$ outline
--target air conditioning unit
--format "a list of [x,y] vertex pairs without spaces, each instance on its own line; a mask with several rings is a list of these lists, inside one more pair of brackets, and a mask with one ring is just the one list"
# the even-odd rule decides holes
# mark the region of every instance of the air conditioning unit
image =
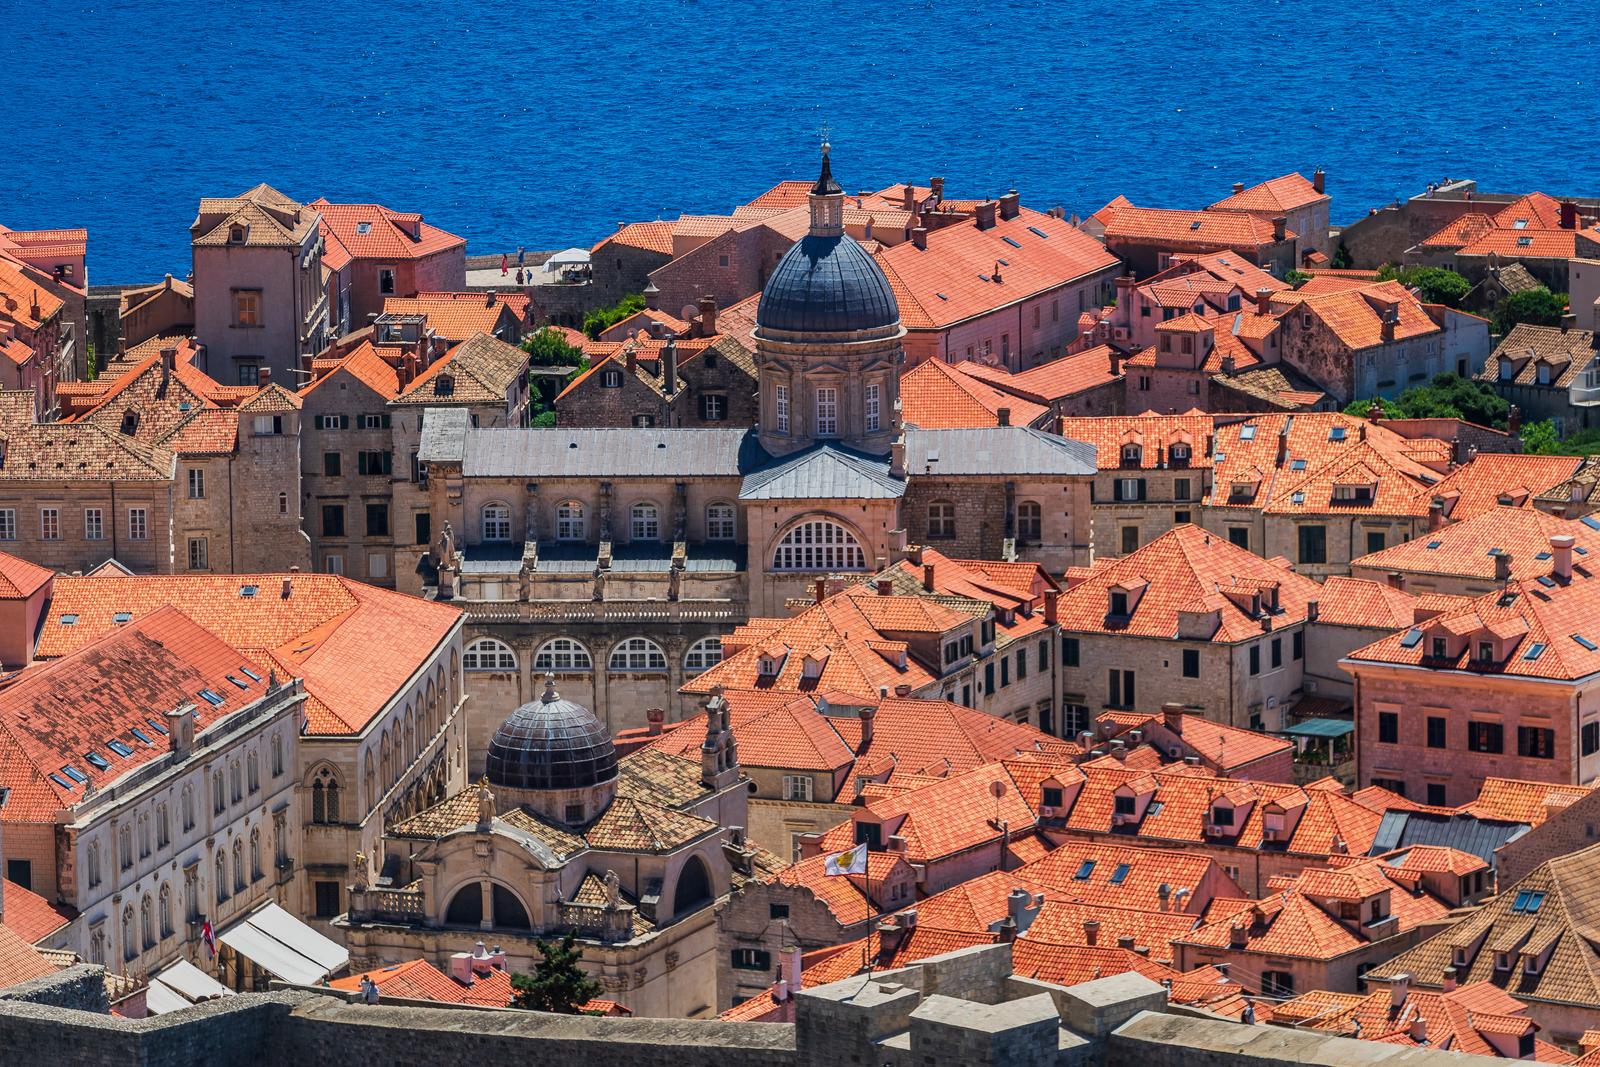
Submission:
[[1047,818],[1057,817],[1062,813],[1059,807],[1051,805],[1042,805],[1040,809],[1040,816]]
[[1224,836],[1228,829],[1218,824],[1206,824],[1205,831],[1208,836]]
[[1114,328],[1113,333],[1114,340],[1125,341],[1129,339],[1130,333],[1128,328],[1119,326]]

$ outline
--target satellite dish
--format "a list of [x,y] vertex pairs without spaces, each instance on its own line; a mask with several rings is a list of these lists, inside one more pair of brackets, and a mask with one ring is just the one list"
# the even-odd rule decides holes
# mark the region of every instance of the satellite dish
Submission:
[[997,800],[1003,797],[1006,792],[1006,787],[1003,782],[996,780],[990,784],[989,790],[992,796]]

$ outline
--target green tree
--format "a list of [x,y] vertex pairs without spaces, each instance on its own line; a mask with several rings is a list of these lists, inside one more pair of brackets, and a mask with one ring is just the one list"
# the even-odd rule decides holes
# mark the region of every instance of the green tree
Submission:
[[1354,259],[1342,239],[1331,258],[1331,268],[1336,269],[1352,269]]
[[1441,304],[1451,307],[1459,307],[1472,287],[1469,281],[1456,271],[1441,268],[1413,266],[1401,267],[1387,264],[1380,268],[1377,275],[1380,280],[1396,280],[1408,288],[1417,289],[1424,303]]
[[[1504,427],[1511,405],[1486,384],[1451,373],[1436,376],[1428,385],[1409,388],[1393,399],[1381,399],[1380,403],[1387,418],[1456,418],[1484,426]],[[1365,417],[1372,399],[1357,399],[1344,409],[1347,414]]]
[[[1375,398],[1365,398],[1352,401],[1343,409],[1343,413],[1352,416],[1366,418]],[[1401,418],[1406,417],[1394,400],[1387,398],[1377,398],[1377,402],[1382,409],[1383,418]]]
[[1290,269],[1284,276],[1284,281],[1288,284],[1297,289],[1303,285],[1314,276],[1310,274],[1296,269]]
[[1547,419],[1523,426],[1521,433],[1525,453],[1545,455],[1559,454],[1562,445],[1552,420]]
[[556,427],[556,412],[552,409],[547,409],[536,415],[531,421],[532,428],[552,428]]
[[1500,335],[1508,334],[1514,326],[1521,323],[1548,326],[1559,325],[1567,305],[1567,295],[1552,293],[1547,287],[1540,286],[1535,288],[1512,294],[1501,301],[1496,309],[1493,320],[1493,330]]
[[592,311],[585,316],[583,327],[585,334],[592,339],[597,339],[604,330],[645,308],[645,301],[642,294],[627,294],[613,306]]
[[516,973],[511,978],[514,993],[512,1007],[563,1014],[580,1014],[581,1007],[601,991],[601,986],[586,975],[578,965],[583,957],[582,950],[576,947],[574,935],[568,932],[558,944],[539,940],[535,943],[542,958],[536,964],[532,975]]
[[537,366],[555,367],[562,366],[576,366],[583,358],[582,350],[568,342],[561,331],[553,327],[546,327],[531,334],[520,345],[530,356],[530,364]]

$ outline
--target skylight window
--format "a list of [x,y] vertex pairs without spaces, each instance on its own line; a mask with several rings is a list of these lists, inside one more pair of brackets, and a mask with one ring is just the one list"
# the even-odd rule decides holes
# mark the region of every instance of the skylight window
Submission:
[[71,765],[63,765],[60,769],[62,773],[74,782],[81,784],[88,780],[86,775],[75,767]]
[[1255,424],[1245,424],[1240,428],[1239,435],[1240,440],[1244,441],[1253,440],[1255,436],[1257,428]]
[[65,780],[59,775],[55,773],[50,773],[49,778],[59,786],[69,790],[73,788],[72,784]]
[[262,680],[260,675],[247,667],[241,667],[240,669],[243,674],[252,680],[258,682]]
[[169,731],[160,723],[154,719],[147,717],[145,720],[155,732],[161,735],[167,735]]
[[130,622],[132,618],[132,612],[116,612],[113,617],[113,622],[120,625]]
[[1536,642],[1525,652],[1522,658],[1526,661],[1533,661],[1538,659],[1547,646],[1542,642]]
[[1091,859],[1083,861],[1075,873],[1074,880],[1083,881],[1088,880],[1091,876],[1096,865],[1096,861]]
[[127,757],[133,755],[133,749],[123,741],[115,739],[107,740],[107,747],[119,756]]
[[1430,550],[1435,550],[1442,546],[1442,541],[1438,540],[1433,540],[1427,543],[1426,548]]
[[1541,576],[1536,580],[1543,586],[1549,588],[1554,587],[1556,583],[1552,578],[1547,575]]
[[1346,435],[1346,427],[1340,425],[1336,425],[1330,429],[1329,438],[1330,441],[1341,441],[1345,439]]
[[230,674],[226,676],[229,682],[241,689],[248,689],[249,683]]
[[1003,266],[1010,266],[1009,261],[1003,258],[998,258],[997,263]]
[[1291,502],[1296,505],[1303,504],[1305,500],[1305,493],[1302,491],[1295,491],[1291,497]]
[[252,584],[248,584],[240,587],[239,594],[241,597],[248,598],[255,597],[259,591],[259,586]]
[[1201,226],[1201,220],[1196,219],[1191,222],[1190,227],[1190,231],[1198,231]]
[[1526,229],[1529,220],[1525,218],[1520,218],[1515,220],[1513,227],[1515,229]]
[[1600,648],[1596,644],[1580,634],[1570,634],[1571,639],[1587,651],[1595,651]]
[[148,745],[154,744],[151,738],[138,728],[132,728],[129,733],[142,743]]
[[986,274],[979,274],[978,276],[980,280],[987,283],[993,280],[990,275]]
[[1121,885],[1132,868],[1129,863],[1119,863],[1113,872],[1109,880],[1109,884],[1114,885]]
[[1536,914],[1541,907],[1546,895],[1543,891],[1523,890],[1518,893],[1511,908],[1511,912],[1527,914]]
[[1418,645],[1422,638],[1422,631],[1417,628],[1412,628],[1405,634],[1400,643],[1403,648],[1412,648]]
[[1535,554],[1535,560],[1548,560],[1552,558],[1551,553],[1546,551]]
[[84,754],[85,760],[93,767],[103,770],[108,769],[110,765],[108,760],[97,752],[89,752]]
[[1045,232],[1038,228],[1031,225],[1027,227],[1029,231],[1042,239],[1048,239],[1049,235]]
[[357,234],[362,235],[366,235],[370,233],[373,225],[370,221],[362,221],[357,223],[356,230]]
[[945,294],[941,292],[936,292],[935,296],[944,301],[948,301],[949,297]]
[[1291,470],[1299,472],[1305,470],[1307,466],[1307,461],[1303,459],[1296,459],[1291,461]]
[[59,623],[64,626],[71,626],[77,624],[79,617],[77,613],[71,613],[60,616]]
[[200,691],[198,695],[209,703],[214,706],[221,706],[224,701],[220,695],[207,688]]
[[1593,530],[1600,531],[1600,521],[1590,514],[1582,517],[1579,521]]
[[1531,247],[1532,243],[1532,239],[1531,236],[1519,236],[1516,243],[1518,247]]
[[1018,242],[1009,236],[1003,236],[1002,240],[1008,244],[1019,249],[1023,246]]
[[1146,817],[1149,818],[1159,815],[1164,805],[1163,801],[1157,800],[1153,800],[1148,803],[1146,810]]
[[1585,556],[1588,554],[1588,550],[1581,546],[1575,546],[1574,549],[1575,553],[1581,556]]

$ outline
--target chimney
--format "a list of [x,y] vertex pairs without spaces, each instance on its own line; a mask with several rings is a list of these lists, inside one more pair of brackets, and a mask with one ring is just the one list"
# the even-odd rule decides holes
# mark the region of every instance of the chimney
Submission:
[[1398,322],[1398,307],[1393,307],[1384,312],[1381,322],[1381,334],[1383,342],[1387,343],[1395,341]]
[[701,331],[703,336],[714,335],[717,331],[716,327],[717,311],[716,298],[712,295],[708,294],[700,298],[698,305]]
[[1184,705],[1174,702],[1167,702],[1161,706],[1163,725],[1169,730],[1176,733],[1180,733],[1182,729],[1182,719],[1184,711]]
[[1559,226],[1563,229],[1577,229],[1577,208],[1575,203],[1569,200],[1560,203],[1560,219]]
[[647,726],[647,732],[649,736],[658,736],[662,733],[665,713],[662,708],[650,708],[646,710]]
[[798,944],[783,953],[781,964],[780,986],[784,989],[786,999],[792,992],[801,988],[802,950]]
[[1568,311],[1561,315],[1559,322],[1560,329],[1564,333],[1569,332],[1577,326],[1577,317],[1575,313]]
[[980,203],[975,207],[976,228],[981,231],[993,228],[996,223],[996,214],[998,206],[993,200]]
[[659,290],[656,286],[653,281],[649,281],[643,291],[646,308],[650,310],[659,310],[657,306],[659,297]]
[[677,391],[678,382],[677,375],[677,353],[674,339],[668,338],[663,350],[662,369],[663,389],[669,396]]
[[1311,599],[1307,601],[1306,612],[1307,621],[1313,623],[1318,620],[1320,608],[1319,600],[1315,599]]
[[911,686],[906,683],[898,683],[894,689],[895,696],[899,698],[905,698],[910,696],[911,690]]
[[269,367],[259,367],[257,374],[257,381],[258,387],[265,388],[270,384],[271,370]]
[[1312,182],[1314,191],[1319,194],[1324,194],[1325,190],[1325,171],[1319,166],[1314,172]]
[[403,357],[399,384],[403,387],[408,386],[416,379],[418,372],[418,357],[414,351],[407,351]]
[[941,176],[935,176],[930,178],[930,188],[933,199],[937,202],[942,201],[945,179]]
[[861,726],[861,739],[857,751],[858,755],[867,751],[871,744],[874,736],[875,719],[877,712],[877,708],[869,705],[861,707],[859,714],[859,718]]
[[1117,377],[1122,373],[1121,368],[1122,353],[1114,348],[1109,350],[1109,372],[1112,377]]
[[1229,932],[1229,941],[1230,947],[1237,948],[1241,948],[1246,945],[1248,937],[1248,925],[1236,924],[1230,927]]
[[826,579],[822,578],[817,578],[814,582],[813,592],[814,598],[814,603],[820,604],[826,597]]
[[1405,591],[1406,577],[1401,571],[1390,571],[1387,576],[1388,584],[1393,588],[1399,591]]
[[1133,935],[1128,934],[1118,935],[1117,944],[1119,948],[1130,951],[1134,948],[1136,941]]
[[1236,369],[1236,363],[1235,358],[1231,353],[1223,356],[1221,363],[1221,370],[1224,375],[1230,376],[1234,374]]
[[473,981],[472,954],[467,952],[452,953],[449,959],[449,975],[460,984],[470,986]]
[[1572,574],[1572,564],[1575,539],[1569,533],[1550,536],[1550,544],[1553,557],[1551,575],[1559,581],[1570,581]]
[[905,437],[903,433],[896,436],[891,443],[890,462],[890,477],[903,480],[906,476],[905,459],[906,446]]
[[1094,947],[1097,943],[1100,922],[1094,919],[1088,919],[1083,921],[1083,931],[1086,945]]
[[1020,199],[1018,191],[1014,188],[1008,191],[999,201],[999,214],[1001,219],[1006,220],[1015,219],[1020,213]]
[[1270,314],[1270,303],[1273,290],[1263,287],[1256,290],[1256,299],[1257,313],[1263,315]]
[[1044,616],[1047,624],[1054,625],[1058,624],[1059,592],[1053,589],[1047,589],[1044,594]]
[[1453,966],[1446,966],[1442,971],[1441,991],[1445,993],[1453,992],[1457,986],[1457,969]]
[[[1502,550],[1494,556],[1495,582],[1504,583],[1510,581],[1511,573],[1512,553]],[[1552,573],[1555,574],[1560,565],[1559,559],[1553,564]],[[1557,537],[1552,535],[1551,542],[1553,547]],[[1570,576],[1570,557],[1568,563],[1568,572]]]
[[1283,216],[1277,216],[1272,220],[1273,236],[1274,242],[1283,242],[1286,238],[1286,218]]
[[1412,1039],[1420,1044],[1425,1043],[1427,1038],[1427,1027],[1426,1020],[1419,1010],[1413,1017],[1410,1024],[1410,1035]]
[[1159,910],[1164,913],[1168,911],[1170,906],[1171,888],[1169,883],[1164,882],[1159,884],[1157,891],[1159,903]]
[[892,579],[880,578],[876,582],[876,592],[878,596],[889,596],[893,594],[893,583]]
[[187,703],[165,713],[169,735],[169,750],[181,759],[186,757],[193,750],[194,738],[194,717],[195,705]]
[[1003,406],[997,409],[997,414],[998,426],[1003,427],[1008,427],[1012,424],[1010,420],[1011,412],[1009,407]]
[[918,226],[911,229],[911,238],[914,248],[921,250],[926,250],[928,230],[924,227]]
[[493,307],[497,300],[497,293],[493,290],[488,290],[485,294],[485,307]]
[[1442,528],[1445,524],[1444,502],[1441,498],[1435,497],[1430,504],[1428,528],[1431,533]]
[[914,184],[909,180],[904,184],[903,195],[903,209],[908,212],[915,212],[916,201]]
[[923,586],[926,591],[930,592],[934,591],[935,585],[935,564],[926,562],[923,566]]
[[1244,182],[1235,181],[1232,185],[1232,190],[1233,194],[1238,194],[1243,192],[1245,188]]
[[292,578],[289,576],[284,576],[281,584],[280,599],[289,599],[292,594]]
[[1390,992],[1391,1006],[1392,1010],[1398,1010],[1404,1005],[1409,993],[1410,974],[1406,973],[1401,973],[1394,976],[1390,984]]

